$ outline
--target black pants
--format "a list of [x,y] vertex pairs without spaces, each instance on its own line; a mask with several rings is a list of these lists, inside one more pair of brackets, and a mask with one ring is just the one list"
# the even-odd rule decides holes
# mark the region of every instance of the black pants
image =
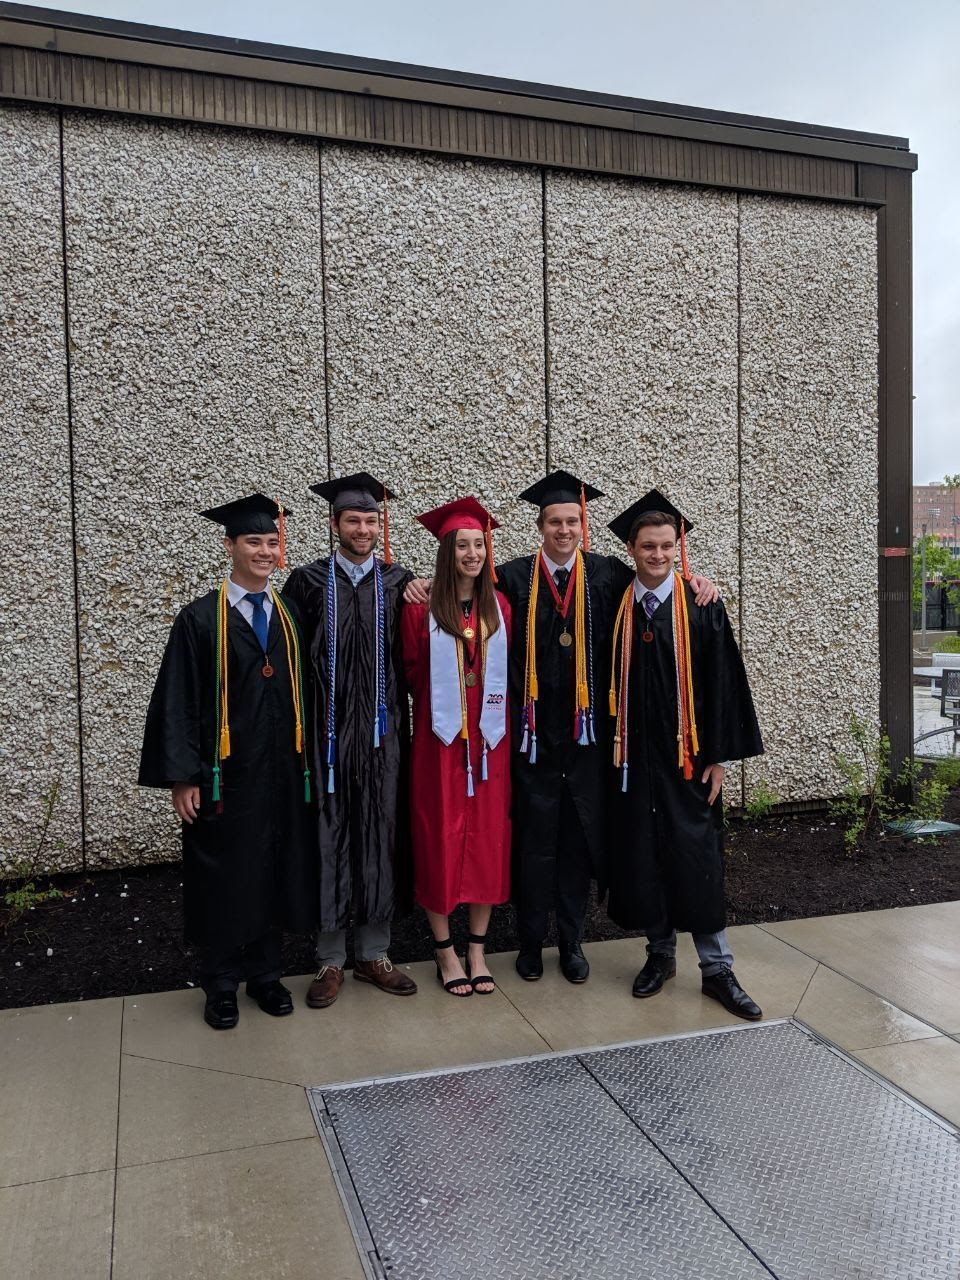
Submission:
[[[551,894],[549,885],[522,883],[518,906],[518,932],[521,946],[540,946],[548,932],[550,907],[555,906],[558,939],[562,943],[575,943],[581,941],[590,891],[592,869],[587,841],[578,813],[568,790],[564,787],[560,804],[557,847],[554,860],[555,876]],[[521,881],[525,879],[521,869]]]
[[249,986],[280,979],[282,969],[282,933],[278,929],[269,931],[253,941],[233,947],[202,947],[199,954],[199,983],[208,995],[218,992],[235,992],[243,979]]

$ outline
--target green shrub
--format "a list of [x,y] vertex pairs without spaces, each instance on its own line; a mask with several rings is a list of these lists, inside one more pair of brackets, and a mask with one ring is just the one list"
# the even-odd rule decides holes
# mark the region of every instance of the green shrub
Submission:
[[753,820],[760,820],[769,816],[779,798],[775,792],[770,788],[765,781],[761,780],[754,789],[751,797],[745,806],[746,815]]
[[960,787],[960,757],[948,757],[938,761],[933,769],[934,776],[945,786],[948,791]]
[[42,799],[42,823],[36,847],[31,856],[22,859],[12,865],[11,883],[3,895],[3,904],[7,909],[5,928],[14,923],[33,907],[62,896],[61,891],[48,884],[43,888],[37,887],[37,871],[48,837],[51,822],[59,796],[59,780]]
[[[923,767],[917,761],[906,761],[896,777],[891,774],[889,738],[884,734],[876,735],[866,721],[855,715],[850,720],[850,730],[854,745],[854,755],[839,754],[834,758],[844,783],[841,795],[831,804],[831,813],[844,827],[844,840],[847,851],[853,853],[874,825],[883,823],[897,816],[904,808],[893,793],[898,790],[912,792]],[[936,803],[936,794],[932,792],[927,798],[928,804]]]
[[941,641],[937,641],[936,648],[937,652],[956,653],[960,653],[960,635],[956,636],[951,636]]

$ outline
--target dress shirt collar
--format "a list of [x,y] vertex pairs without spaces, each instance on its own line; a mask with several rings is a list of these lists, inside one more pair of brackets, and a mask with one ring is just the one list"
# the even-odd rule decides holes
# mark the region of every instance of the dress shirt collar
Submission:
[[572,554],[567,562],[563,564],[558,564],[548,557],[545,552],[542,552],[543,561],[551,574],[555,579],[558,570],[562,568],[572,572],[576,557],[576,551]]
[[[228,576],[226,581],[228,602],[231,607],[235,607],[242,601],[248,593],[246,589],[235,583],[232,577]],[[272,602],[273,597],[271,587],[268,581],[266,588],[267,599]]]
[[636,602],[640,603],[647,592],[652,590],[661,604],[671,597],[674,585],[674,572],[671,570],[665,579],[658,586],[651,588],[644,586],[636,576],[634,580],[634,597]]
[[372,552],[365,561],[359,564],[349,560],[337,549],[336,554],[336,562],[356,586],[373,569],[374,557]]

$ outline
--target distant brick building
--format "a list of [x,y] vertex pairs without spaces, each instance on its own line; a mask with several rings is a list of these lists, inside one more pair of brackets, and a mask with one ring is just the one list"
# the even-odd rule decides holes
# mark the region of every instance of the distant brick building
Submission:
[[954,545],[960,541],[960,490],[952,490],[943,485],[913,485],[912,494],[912,525],[914,537],[920,537],[922,526],[926,522],[927,532],[942,541]]

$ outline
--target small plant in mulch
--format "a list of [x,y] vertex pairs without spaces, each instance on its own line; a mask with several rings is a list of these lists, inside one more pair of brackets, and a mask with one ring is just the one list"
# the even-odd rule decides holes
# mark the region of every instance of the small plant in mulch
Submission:
[[[893,819],[906,817],[929,822],[942,820],[950,792],[960,785],[960,760],[946,759],[927,769],[921,761],[906,761],[895,775],[890,765],[890,741],[886,734],[876,734],[864,720],[855,715],[851,718],[850,729],[855,751],[849,756],[841,753],[834,758],[844,782],[843,792],[830,806],[831,815],[844,825],[844,847],[850,856],[861,850],[867,837]],[[912,803],[897,797],[913,796]]]
[[765,781],[761,780],[754,789],[750,799],[745,806],[745,813],[750,820],[759,821],[769,817],[779,800],[777,793],[769,787]]
[[[62,892],[48,882],[41,884],[38,870],[48,841],[50,827],[59,796],[59,779],[42,799],[42,812],[41,827],[36,845],[31,854],[12,863],[8,880],[8,886],[3,895],[3,902],[7,912],[1,928],[7,929],[29,911],[37,906],[63,896]],[[62,841],[54,841],[55,846],[62,846]]]

